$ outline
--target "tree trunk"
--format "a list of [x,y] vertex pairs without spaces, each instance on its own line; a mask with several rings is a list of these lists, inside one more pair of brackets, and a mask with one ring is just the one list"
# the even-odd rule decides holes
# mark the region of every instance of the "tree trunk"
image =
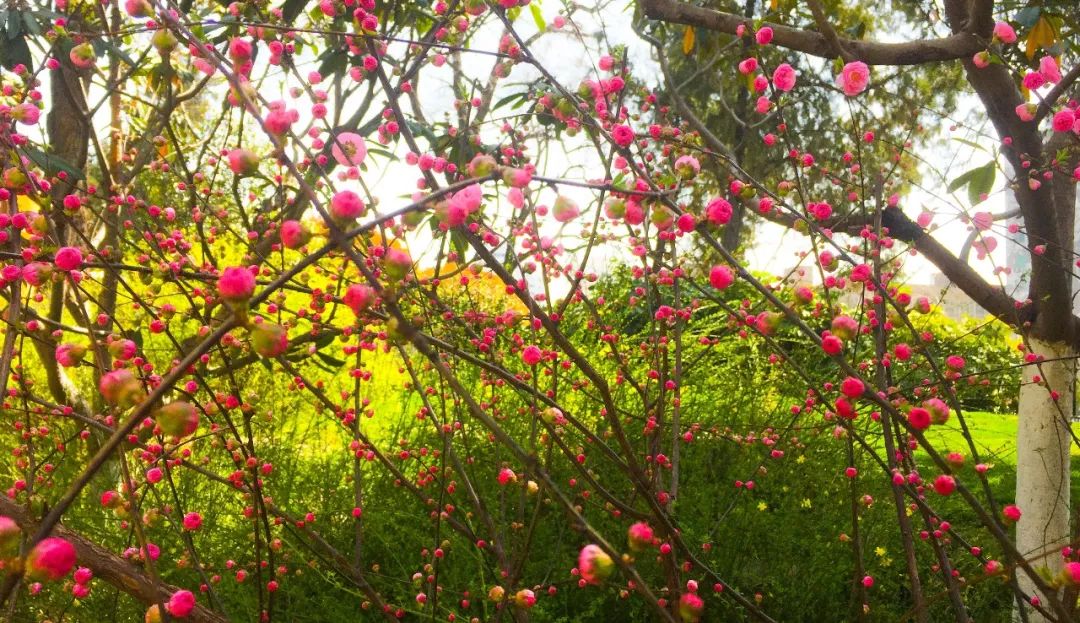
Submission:
[[[1023,515],[1017,525],[1016,546],[1035,568],[1047,567],[1055,575],[1062,570],[1063,560],[1058,551],[1070,541],[1070,452],[1071,438],[1069,427],[1073,413],[1074,385],[1076,375],[1075,350],[1070,344],[1045,342],[1035,338],[1028,338],[1031,351],[1045,360],[1039,365],[1026,365],[1019,396],[1019,424],[1017,444],[1017,480],[1016,503]],[[1018,577],[1021,588],[1028,594],[1037,594],[1031,580],[1021,572]],[[1031,621],[1044,620],[1036,614],[1031,615]],[[1059,395],[1056,402],[1051,395],[1051,390]],[[1041,599],[1046,604],[1048,597],[1042,594]]]

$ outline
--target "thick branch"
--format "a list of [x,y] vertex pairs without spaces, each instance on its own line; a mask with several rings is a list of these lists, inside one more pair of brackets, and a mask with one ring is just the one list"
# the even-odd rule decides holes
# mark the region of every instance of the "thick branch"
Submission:
[[[53,530],[53,534],[70,542],[76,550],[78,563],[90,569],[95,577],[138,599],[147,605],[167,602],[173,593],[181,589],[174,586],[155,581],[139,567],[123,559],[99,545],[65,528],[58,526]],[[10,516],[27,534],[38,530],[39,522],[22,507],[6,497],[0,497],[0,515]],[[227,619],[197,603],[187,620],[193,623],[224,623]]]
[[[986,48],[986,42],[973,34],[965,32],[942,38],[898,43],[885,43],[839,38],[835,41],[855,59],[874,65],[913,65],[931,62],[969,58],[977,52]],[[646,16],[659,21],[684,24],[734,35],[741,24],[753,29],[752,20],[738,15],[701,7],[674,0],[641,0],[641,6]],[[823,58],[837,58],[837,51],[824,34],[772,23],[763,23],[774,30],[773,44]]]

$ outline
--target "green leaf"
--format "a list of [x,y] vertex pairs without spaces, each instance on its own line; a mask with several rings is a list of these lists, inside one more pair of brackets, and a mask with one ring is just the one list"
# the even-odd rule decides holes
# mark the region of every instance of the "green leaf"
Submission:
[[10,39],[6,37],[0,38],[0,65],[9,70],[20,64],[30,67],[33,63],[29,47],[25,39],[25,35],[21,33]]
[[286,0],[282,6],[282,18],[285,24],[293,22],[302,12],[306,3],[306,0]]
[[428,140],[430,144],[434,144],[437,142],[437,138],[430,128],[426,126],[407,119],[405,123],[411,133],[415,136],[421,136]]
[[962,187],[967,186],[968,197],[972,206],[981,202],[981,195],[989,193],[992,189],[996,176],[996,162],[992,160],[985,164],[970,170],[959,176],[948,185],[948,192],[954,192]]
[[529,6],[534,22],[539,32],[542,33],[546,32],[547,26],[538,3],[534,2],[529,5]]
[[334,50],[330,51],[323,55],[322,62],[318,70],[321,75],[325,77],[333,76],[344,72],[348,66],[348,54],[343,51]]
[[1017,12],[1014,16],[1015,21],[1025,28],[1032,28],[1038,20],[1042,9],[1038,6],[1028,6]]
[[985,152],[988,150],[983,146],[978,144],[972,141],[957,137],[953,137],[953,141],[954,140],[968,146],[981,151]]
[[321,351],[316,351],[316,355],[321,359],[329,366],[333,369],[338,370],[345,367],[346,363],[342,360],[333,357]]
[[515,100],[524,100],[527,95],[525,92],[520,92],[516,93],[513,93],[499,100],[492,106],[491,110],[496,110]]
[[12,38],[24,33],[22,19],[20,11],[10,11],[7,16],[6,36]]
[[25,32],[36,37],[42,35],[42,31],[34,12],[30,11],[22,11],[23,22],[25,26]]
[[61,171],[66,172],[70,177],[70,181],[75,181],[83,179],[83,175],[81,171],[60,157],[47,153],[39,149],[32,147],[26,147],[21,151],[48,174],[53,175]]
[[451,242],[454,249],[458,256],[458,263],[464,263],[468,246],[468,244],[461,232],[457,230],[451,230]]

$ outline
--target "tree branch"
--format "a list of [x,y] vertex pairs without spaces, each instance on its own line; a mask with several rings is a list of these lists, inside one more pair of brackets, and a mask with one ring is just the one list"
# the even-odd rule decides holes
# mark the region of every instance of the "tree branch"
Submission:
[[[852,58],[873,65],[911,65],[968,58],[986,48],[986,41],[971,33],[963,32],[946,37],[898,43],[884,43],[837,38],[837,43],[850,52]],[[740,24],[753,28],[752,21],[742,16],[701,7],[673,0],[640,0],[645,15],[651,19],[667,22],[684,24],[735,35]],[[838,54],[824,34],[772,23],[762,23],[762,27],[767,26],[773,29],[774,34],[773,43],[781,47],[825,58],[837,58]]]
[[[123,559],[101,546],[63,527],[53,528],[53,534],[66,540],[74,546],[79,564],[90,569],[95,577],[136,598],[148,605],[166,602],[180,588],[164,583],[155,581],[139,567]],[[6,497],[0,497],[0,514],[12,518],[25,533],[34,533],[39,527],[39,522],[22,507]],[[196,604],[195,608],[186,620],[196,623],[223,623],[228,620],[220,614],[212,611],[200,604]]]

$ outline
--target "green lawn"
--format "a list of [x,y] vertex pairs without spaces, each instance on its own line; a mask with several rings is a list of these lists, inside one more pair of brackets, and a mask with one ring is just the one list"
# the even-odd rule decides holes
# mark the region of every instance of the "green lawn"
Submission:
[[[1019,418],[1014,414],[973,411],[964,413],[965,420],[971,432],[981,461],[993,466],[988,473],[988,478],[996,496],[1000,495],[1002,499],[1012,499],[1015,486],[1016,436]],[[932,426],[926,433],[927,438],[939,452],[961,452],[967,459],[964,470],[970,470],[973,463],[969,446],[962,434],[959,421],[954,415],[944,426]],[[1072,495],[1075,500],[1080,491],[1080,461],[1073,459]],[[1070,453],[1075,457],[1080,455],[1080,449],[1074,443]],[[920,464],[926,465],[930,459],[921,451]],[[1074,430],[1080,431],[1080,427],[1073,423]]]

